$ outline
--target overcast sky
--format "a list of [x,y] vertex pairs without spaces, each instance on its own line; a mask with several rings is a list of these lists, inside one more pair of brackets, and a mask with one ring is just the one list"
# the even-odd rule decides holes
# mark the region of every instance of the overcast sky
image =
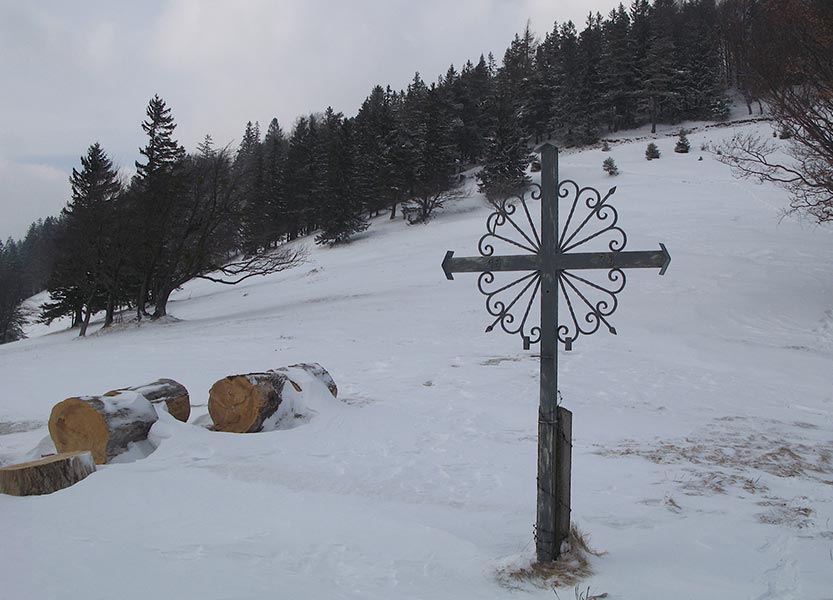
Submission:
[[331,106],[351,117],[376,83],[402,90],[418,70],[426,81],[433,81],[453,63],[459,69],[465,61],[493,52],[499,63],[512,38],[529,22],[540,38],[558,21],[572,20],[582,26],[589,11],[607,13],[619,0],[124,0],[36,0],[0,0],[0,239],[23,236],[33,219],[57,214],[69,196],[67,177],[92,142],[99,141],[117,165],[131,169],[145,140],[140,126],[148,100],[157,92],[171,106],[177,125],[177,139],[190,151],[209,132],[217,144],[238,143],[247,120],[260,121],[263,131],[274,116],[288,133],[297,116]]

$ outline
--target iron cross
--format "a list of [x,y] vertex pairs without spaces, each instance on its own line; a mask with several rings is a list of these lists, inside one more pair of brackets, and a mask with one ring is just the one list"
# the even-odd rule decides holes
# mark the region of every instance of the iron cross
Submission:
[[[625,233],[618,225],[618,212],[608,201],[617,188],[611,188],[604,197],[596,190],[558,179],[558,149],[546,143],[541,149],[541,185],[530,197],[541,200],[539,237],[524,195],[517,198],[523,212],[518,212],[518,203],[502,202],[487,221],[487,233],[479,240],[480,257],[453,257],[453,251],[447,251],[442,267],[447,279],[453,279],[453,273],[477,272],[480,291],[487,296],[486,309],[495,319],[487,331],[499,325],[508,333],[521,335],[526,350],[534,343],[540,343],[540,376],[536,550],[538,562],[549,562],[558,558],[570,529],[570,457],[571,413],[557,405],[557,343],[562,343],[568,351],[577,336],[595,333],[603,324],[612,334],[617,332],[607,319],[618,305],[617,295],[625,286],[624,268],[659,268],[661,276],[669,266],[670,256],[664,245],[653,251],[623,251],[627,240]],[[494,272],[529,271],[510,284],[488,289],[495,284]],[[606,241],[609,252],[570,252],[592,240]],[[527,254],[494,256],[497,241],[525,250]],[[599,282],[573,271],[608,269],[606,281]],[[530,312],[540,291],[540,326],[528,326]],[[559,221],[559,199],[570,201],[573,197],[563,225]],[[559,321],[559,296],[566,311],[564,323]]]

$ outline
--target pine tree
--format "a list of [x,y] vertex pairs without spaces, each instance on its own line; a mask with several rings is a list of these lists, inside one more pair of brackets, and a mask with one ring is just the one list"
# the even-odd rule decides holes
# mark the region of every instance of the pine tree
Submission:
[[70,179],[72,197],[62,212],[64,226],[57,242],[58,258],[49,282],[50,302],[44,305],[42,319],[48,321],[66,314],[76,315],[83,310],[83,317],[78,324],[80,337],[85,335],[92,315],[108,305],[107,301],[116,291],[116,263],[126,257],[115,249],[119,243],[116,237],[116,205],[122,190],[117,173],[111,161],[98,143],[93,143],[81,161],[81,171],[73,169]]
[[170,171],[185,155],[185,151],[172,136],[176,127],[171,110],[159,96],[155,95],[149,102],[146,112],[147,119],[142,123],[142,128],[149,138],[146,146],[139,151],[147,159],[144,163],[137,161],[135,165],[138,178],[149,186],[155,183],[156,176]]
[[241,196],[242,215],[243,217],[241,245],[246,252],[254,252],[267,248],[272,240],[268,201],[265,188],[263,154],[259,124],[248,121],[234,163],[234,168],[238,192]]
[[630,16],[623,5],[619,4],[618,8],[612,11],[603,26],[603,44],[601,56],[601,85],[603,90],[604,112],[609,131],[615,132],[634,125],[636,109],[634,99],[635,90],[633,72],[630,66]]
[[659,150],[657,146],[652,142],[647,145],[645,155],[647,160],[659,159],[661,155]]
[[24,292],[27,297],[45,290],[57,256],[56,243],[58,228],[58,223],[55,217],[50,216],[45,219],[39,219],[31,225],[22,243],[20,244],[24,267]]
[[535,69],[531,85],[533,89],[529,110],[533,113],[536,124],[535,135],[535,143],[539,142],[545,138],[550,139],[552,130],[556,127],[557,112],[556,108],[562,84],[559,78],[560,40],[558,23],[556,22],[550,32],[546,34],[543,42],[539,44],[536,52]]
[[132,197],[134,205],[134,234],[136,238],[132,268],[138,279],[136,302],[137,318],[141,320],[151,296],[156,306],[154,316],[164,316],[167,300],[171,292],[169,277],[159,271],[166,266],[166,246],[175,241],[173,227],[176,223],[176,213],[181,207],[181,169],[185,156],[185,150],[173,137],[176,126],[169,106],[156,94],[149,102],[142,127],[148,137],[147,145],[140,150],[146,162],[136,162],[137,172],[132,184]]
[[590,144],[598,141],[598,127],[601,120],[603,108],[602,101],[604,93],[601,77],[602,36],[601,23],[601,16],[590,14],[585,28],[579,36],[578,45],[580,70],[575,92],[582,101],[578,104],[577,125],[573,141],[579,144]]
[[603,170],[611,176],[615,176],[619,175],[619,171],[617,167],[613,158],[608,156],[603,162]]
[[683,129],[681,129],[678,135],[678,141],[677,141],[674,149],[675,153],[688,153],[690,149],[690,143],[687,137],[686,131]]
[[5,245],[0,241],[0,344],[16,341],[25,337],[23,328],[28,321],[28,312],[23,305],[24,296],[23,289],[23,265],[18,243],[10,238]]
[[535,122],[535,111],[531,109],[532,100],[536,92],[532,85],[535,71],[535,56],[537,51],[538,43],[531,29],[530,23],[527,24],[522,35],[516,34],[509,47],[504,54],[503,61],[496,77],[496,85],[501,88],[501,93],[508,97],[520,121],[522,128],[527,135],[532,134],[537,130],[541,131],[543,125]]
[[559,33],[560,44],[556,69],[557,83],[555,87],[553,123],[552,128],[560,133],[561,137],[567,145],[578,143],[579,133],[582,123],[582,104],[585,100],[581,95],[580,87],[575,83],[581,80],[581,61],[580,57],[577,32],[573,23],[569,21],[561,25]]
[[493,92],[493,80],[485,59],[482,54],[477,64],[467,63],[461,73],[460,80],[460,93],[459,97],[462,104],[461,116],[463,123],[457,141],[458,151],[464,163],[471,164],[477,161],[483,154],[485,146],[485,135],[490,119],[488,101]]
[[315,241],[319,244],[333,245],[346,242],[354,235],[367,229],[368,224],[362,217],[362,196],[356,184],[358,177],[356,161],[356,148],[354,136],[354,123],[350,120],[343,120],[341,113],[335,114],[328,108],[323,125],[324,150],[327,167],[323,182],[325,194],[323,212],[320,218],[321,230]]
[[678,90],[680,86],[679,73],[676,62],[677,47],[675,41],[675,28],[676,4],[674,0],[656,0],[651,16],[651,36],[642,72],[643,76],[643,102],[651,123],[651,132],[655,134],[657,122],[661,119],[676,121],[680,115],[679,106],[680,94]]
[[267,240],[271,246],[288,234],[285,218],[286,204],[283,181],[288,144],[283,131],[277,119],[273,118],[270,123],[263,141],[263,169],[264,219],[268,224],[265,231]]
[[355,149],[356,184],[363,199],[363,204],[369,214],[376,214],[383,209],[393,207],[391,212],[395,213],[395,207],[399,200],[397,193],[393,165],[391,165],[393,136],[396,125],[390,89],[386,90],[379,86],[375,86],[360,108],[355,119],[353,136]]
[[495,116],[488,136],[483,168],[477,175],[480,191],[484,193],[489,201],[498,205],[507,197],[521,192],[530,183],[525,171],[531,159],[523,132],[513,107],[511,99],[502,90],[498,90],[492,100],[493,107],[490,112]]
[[408,206],[405,211],[410,223],[427,222],[437,208],[442,207],[454,184],[454,177],[457,165],[451,131],[449,112],[447,103],[435,85],[428,89],[417,75],[408,90],[403,108],[403,123],[407,129],[406,133],[411,154],[413,158],[412,184]]
[[297,120],[289,141],[286,160],[284,179],[285,215],[288,239],[293,239],[307,232],[307,217],[311,203],[310,186],[314,170],[313,164],[314,152],[315,120],[313,116],[308,117],[301,117]]
[[685,117],[695,119],[724,119],[728,116],[729,102],[725,94],[725,75],[719,36],[720,24],[715,0],[695,0],[682,5],[680,15],[678,66],[680,89],[680,103],[682,112]]

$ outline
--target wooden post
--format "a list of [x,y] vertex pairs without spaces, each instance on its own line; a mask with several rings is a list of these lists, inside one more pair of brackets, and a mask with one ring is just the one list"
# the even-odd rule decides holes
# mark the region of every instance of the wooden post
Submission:
[[556,540],[559,552],[562,544],[568,540],[571,520],[571,465],[572,443],[572,412],[563,407],[558,407],[558,421],[556,435],[556,480],[558,484],[556,491],[556,502],[558,506],[556,513],[557,522],[556,527],[559,536]]
[[[562,490],[564,483],[560,477],[564,470],[563,466],[564,454],[558,452],[558,431],[559,423],[557,369],[558,281],[555,265],[560,253],[558,239],[559,232],[558,197],[558,151],[554,146],[548,145],[542,149],[541,196],[541,250],[540,254],[541,332],[540,390],[539,402],[537,510],[536,527],[536,552],[538,561],[542,563],[554,561],[559,556],[561,544],[569,532],[569,490],[566,496],[566,507],[562,504],[565,497]],[[565,520],[566,513],[566,531],[563,526]]]

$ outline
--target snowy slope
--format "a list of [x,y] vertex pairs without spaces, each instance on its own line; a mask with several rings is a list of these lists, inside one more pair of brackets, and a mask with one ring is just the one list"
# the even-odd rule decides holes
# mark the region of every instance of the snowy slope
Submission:
[[[232,288],[194,281],[176,294],[168,310],[181,321],[124,328],[83,339],[63,330],[0,347],[0,463],[21,461],[49,450],[45,423],[52,405],[64,398],[170,377],[187,385],[195,405],[191,421],[200,420],[211,383],[228,374],[268,369],[303,361],[320,361],[339,383],[339,402],[322,393],[311,400],[312,421],[295,429],[252,435],[221,434],[163,419],[150,432],[157,451],[141,461],[109,465],[75,487],[44,497],[0,497],[0,597],[17,599],[94,598],[260,599],[265,598],[446,599],[507,597],[554,598],[553,591],[499,578],[501,565],[522,563],[533,555],[538,381],[538,359],[513,336],[482,331],[489,322],[473,274],[446,281],[439,266],[446,249],[473,256],[489,210],[475,193],[423,227],[378,219],[364,237],[341,249],[311,248],[310,261],[299,268]],[[712,129],[690,135],[692,154],[673,154],[674,137],[657,139],[663,159],[647,163],[642,142],[616,144],[611,152],[622,174],[613,180],[600,169],[606,154],[596,150],[562,155],[561,175],[600,188],[618,185],[615,202],[632,251],[667,245],[673,260],[664,278],[649,270],[631,273],[612,321],[620,335],[599,332],[560,356],[560,382],[565,404],[574,412],[573,519],[606,555],[593,561],[597,573],[583,584],[611,598],[833,598],[833,233],[779,216],[787,201],[782,190],[733,179],[727,168],[698,148],[734,133]],[[741,127],[770,133],[768,124]]]

